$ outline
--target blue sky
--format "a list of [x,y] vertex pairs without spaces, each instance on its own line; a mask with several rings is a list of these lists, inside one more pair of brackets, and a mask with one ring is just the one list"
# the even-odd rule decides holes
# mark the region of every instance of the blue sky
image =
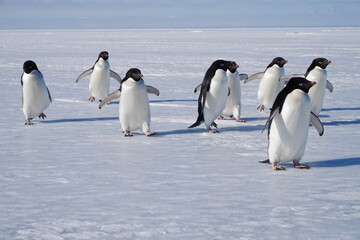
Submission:
[[351,27],[360,27],[360,0],[0,0],[0,29],[16,29],[77,28],[81,29],[86,28],[196,28],[221,27]]

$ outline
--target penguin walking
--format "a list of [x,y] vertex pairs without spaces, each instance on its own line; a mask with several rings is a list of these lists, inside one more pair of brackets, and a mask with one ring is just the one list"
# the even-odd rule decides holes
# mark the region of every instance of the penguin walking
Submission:
[[257,109],[260,111],[264,111],[265,108],[270,108],[273,104],[278,93],[280,92],[284,85],[284,83],[281,79],[284,75],[284,66],[288,61],[281,57],[275,57],[272,61],[267,67],[265,71],[251,75],[250,77],[246,79],[244,83],[250,82],[255,79],[261,79],[259,85],[257,94],[259,102]]
[[308,136],[309,126],[310,122],[322,137],[324,130],[322,123],[316,115],[310,111],[311,107],[311,102],[308,93],[311,88],[317,83],[313,81],[309,81],[304,78],[296,77],[290,79],[286,86],[278,95],[272,107],[271,112],[265,127],[268,126],[268,160],[261,161],[271,163],[274,170],[286,170],[283,166],[277,164],[281,162],[293,162],[295,168],[304,169],[308,169],[309,166],[298,163],[304,154],[305,149]]
[[131,132],[138,129],[142,129],[146,136],[151,136],[156,134],[156,132],[150,132],[150,118],[151,118],[149,101],[147,93],[151,93],[159,96],[159,90],[151,86],[145,85],[143,78],[142,80],[143,75],[139,69],[135,68],[132,68],[127,71],[125,78],[122,80],[120,89],[119,89],[112,93],[102,101],[99,105],[100,109],[107,103],[115,99],[120,97],[119,110],[119,118],[122,129],[125,133],[125,137],[133,136]]
[[23,73],[21,77],[22,93],[22,100],[23,112],[25,116],[25,125],[30,125],[34,124],[30,121],[34,118],[37,117],[44,119],[47,116],[42,112],[49,106],[52,101],[52,98],[49,90],[45,83],[42,73],[39,71],[35,61],[29,60],[23,63]]
[[295,77],[304,77],[310,81],[316,82],[316,85],[310,89],[309,94],[311,101],[311,111],[317,115],[319,114],[322,108],[325,94],[325,89],[328,89],[331,93],[333,90],[333,86],[327,79],[327,72],[326,67],[332,62],[324,58],[317,58],[312,61],[305,74],[297,74],[287,75],[282,78],[286,83],[290,78]]
[[213,121],[221,114],[224,109],[226,105],[227,98],[229,94],[228,79],[226,73],[227,69],[236,69],[239,67],[234,61],[216,60],[212,64],[206,72],[202,82],[199,96],[198,101],[198,117],[195,123],[188,127],[193,128],[200,125],[203,121],[206,126],[208,131],[214,133],[218,133],[218,131],[214,129],[211,129],[211,125],[217,128],[217,124]]
[[[245,122],[247,121],[241,119],[240,117],[241,109],[241,90],[240,81],[246,80],[248,77],[248,75],[243,73],[239,74],[236,68],[234,68],[226,71],[227,76],[228,80],[228,85],[230,93],[227,98],[226,106],[222,113],[221,114],[218,119],[223,120],[227,117],[234,118],[236,122]],[[196,92],[201,90],[201,87],[202,83],[195,88],[194,92],[197,93]]]
[[90,74],[89,90],[91,94],[89,99],[92,103],[97,97],[100,101],[109,95],[110,83],[110,77],[114,78],[121,84],[121,77],[115,72],[110,69],[110,64],[108,60],[109,56],[108,51],[103,51],[99,53],[98,58],[93,66],[89,69],[80,74],[76,80],[76,83],[81,79]]
[[245,80],[248,78],[247,74],[239,74],[237,70],[237,69],[232,68],[234,69],[229,69],[227,70],[228,84],[230,90],[230,94],[227,98],[227,100],[225,108],[221,114],[219,118],[220,119],[225,119],[225,117],[235,118],[236,123],[237,122],[245,122],[247,121],[241,119],[240,117],[241,111],[241,90],[240,81]]

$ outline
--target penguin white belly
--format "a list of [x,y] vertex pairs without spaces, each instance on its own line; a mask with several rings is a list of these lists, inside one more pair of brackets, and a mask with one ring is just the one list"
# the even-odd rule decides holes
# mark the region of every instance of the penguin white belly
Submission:
[[277,114],[274,118],[271,125],[269,137],[269,146],[268,150],[269,156],[270,163],[289,162],[295,160],[299,161],[304,153],[308,136],[310,113],[310,99],[308,95],[300,90],[295,90],[288,95],[284,103],[281,114]]
[[150,110],[149,101],[145,85],[143,81],[139,82],[136,82],[132,80],[126,80],[122,85],[122,89],[120,98],[119,111],[119,118],[121,126],[124,131],[133,131],[138,129],[142,129],[144,133],[150,131]]
[[103,99],[107,96],[109,95],[110,83],[110,66],[108,62],[100,58],[98,62],[95,65],[92,73],[90,78],[89,87],[90,92],[92,96],[99,99]]
[[284,74],[284,69],[280,68],[276,65],[272,66],[274,67],[269,68],[265,71],[264,75],[260,82],[258,90],[258,97],[259,103],[264,105],[267,108],[271,108],[276,98],[276,97],[281,90],[283,86],[279,80]]
[[240,81],[240,77],[237,71],[234,73],[229,72],[231,71],[227,71],[228,83],[229,88],[230,90],[230,94],[227,98],[226,106],[222,113],[223,115],[227,116],[240,117],[241,103],[241,94]]
[[38,117],[50,104],[50,100],[47,88],[42,76],[39,72],[33,71],[29,74],[24,73],[22,78],[23,82],[23,111],[26,118],[27,119]]
[[212,79],[210,86],[210,90],[207,92],[205,105],[204,108],[204,122],[206,126],[211,126],[212,122],[221,114],[224,109],[225,108],[228,94],[228,80],[225,71],[218,69],[215,73],[214,77]]
[[317,115],[319,114],[322,108],[325,94],[327,77],[327,71],[322,69],[318,67],[317,67],[309,73],[307,77],[308,81],[314,81],[317,83],[309,90],[309,94],[311,101],[311,111]]

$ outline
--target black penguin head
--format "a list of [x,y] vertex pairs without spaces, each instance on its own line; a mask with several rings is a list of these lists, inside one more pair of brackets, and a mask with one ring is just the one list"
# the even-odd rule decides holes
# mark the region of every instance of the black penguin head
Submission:
[[308,93],[310,88],[316,84],[316,82],[307,80],[307,79],[300,77],[295,77],[291,78],[286,86],[286,87],[288,90],[290,92],[296,89],[299,89],[306,93]]
[[139,69],[137,68],[132,68],[128,70],[125,77],[122,81],[123,82],[124,82],[128,79],[130,78],[134,79],[137,82],[141,80],[143,76],[143,75]]
[[37,66],[35,62],[31,60],[27,60],[29,61],[24,62],[23,67],[24,72],[28,74],[32,71],[34,70],[38,70]]
[[216,60],[216,62],[215,60],[210,68],[213,68],[217,70],[217,69],[221,69],[225,71],[232,69],[235,73],[235,71],[239,66],[235,63],[237,62],[232,61],[220,60]]
[[106,61],[107,59],[108,61],[109,55],[107,51],[103,51],[99,53],[98,59],[102,58],[102,59]]
[[311,65],[313,65],[313,69],[314,68],[317,66],[323,69],[327,69],[326,68],[331,62],[332,61],[325,59],[327,58],[318,58],[314,59]]
[[276,64],[277,65],[281,68],[285,65],[288,61],[281,57],[277,57],[273,59],[271,63],[267,66],[267,68],[271,67]]

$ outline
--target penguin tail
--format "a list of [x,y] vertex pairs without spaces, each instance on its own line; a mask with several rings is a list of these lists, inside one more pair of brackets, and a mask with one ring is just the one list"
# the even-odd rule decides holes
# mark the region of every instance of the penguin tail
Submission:
[[268,158],[267,160],[259,161],[259,163],[266,163],[270,164],[270,160]]
[[199,126],[204,120],[203,114],[199,114],[199,115],[195,123],[188,127],[189,128],[193,128]]

